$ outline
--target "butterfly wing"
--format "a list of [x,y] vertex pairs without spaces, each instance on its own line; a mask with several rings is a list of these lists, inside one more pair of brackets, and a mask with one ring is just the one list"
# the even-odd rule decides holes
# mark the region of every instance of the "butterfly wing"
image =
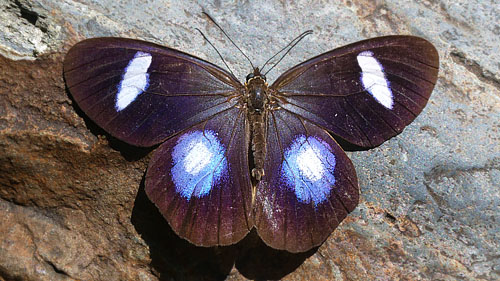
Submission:
[[280,106],[287,111],[297,114],[326,129],[346,140],[361,147],[373,147],[398,134],[415,119],[425,106],[437,79],[439,60],[437,51],[432,44],[421,38],[410,36],[387,36],[362,41],[336,49],[309,60],[292,68],[279,77],[271,87],[280,101]]
[[236,99],[231,99],[241,91],[242,86],[232,75],[212,64],[179,51],[147,42],[137,40],[120,38],[95,38],[82,41],[71,48],[64,61],[64,76],[68,87],[74,99],[81,109],[95,122],[114,137],[136,146],[152,146],[183,129],[190,127],[203,121],[218,112],[228,109],[236,104]]
[[358,205],[359,189],[355,170],[350,160],[345,153],[330,135],[324,130],[297,115],[284,110],[269,111],[267,119],[267,153],[264,167],[265,175],[258,184],[255,202],[255,225],[260,236],[265,243],[276,249],[282,249],[292,252],[303,252],[321,244],[346,216],[350,212]]
[[408,36],[389,36],[362,41],[328,52],[292,68],[277,79],[271,88],[275,108],[267,113],[267,151],[263,179],[257,184],[255,224],[259,234],[269,246],[293,252],[301,252],[319,246],[357,204],[359,199],[359,189],[354,167],[344,152],[326,130],[354,144],[364,147],[376,146],[402,131],[423,109],[436,82],[438,69],[438,55],[434,47],[424,39]]
[[232,108],[214,116],[210,119],[185,131],[163,143],[155,154],[150,162],[146,177],[146,192],[149,198],[154,202],[177,234],[196,245],[204,246],[229,245],[237,242],[243,238],[253,226],[251,216],[251,200],[250,177],[248,165],[248,125],[246,121],[246,111],[238,108]]
[[82,41],[74,46],[67,54],[64,64],[64,74],[67,85],[76,102],[89,117],[110,134],[128,143],[138,146],[152,146],[170,138],[155,151],[146,174],[146,193],[159,209],[176,233],[197,245],[210,246],[231,244],[240,240],[251,228],[251,193],[247,151],[248,145],[248,125],[246,121],[246,111],[238,105],[243,86],[229,73],[207,62],[181,52],[151,43],[136,40],[119,38],[96,38]]

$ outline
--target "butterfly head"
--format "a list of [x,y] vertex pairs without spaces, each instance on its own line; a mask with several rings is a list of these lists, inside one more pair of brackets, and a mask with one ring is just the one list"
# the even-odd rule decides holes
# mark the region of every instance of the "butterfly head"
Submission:
[[258,67],[253,69],[255,70],[254,71],[246,76],[246,81],[247,85],[250,81],[250,80],[259,78],[262,79],[265,83],[266,79],[266,78],[264,74],[260,73],[260,71]]

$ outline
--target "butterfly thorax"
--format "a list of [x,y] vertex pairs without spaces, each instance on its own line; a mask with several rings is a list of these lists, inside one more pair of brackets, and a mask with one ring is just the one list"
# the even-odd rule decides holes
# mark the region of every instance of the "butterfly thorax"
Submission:
[[267,97],[268,85],[266,82],[266,78],[259,72],[258,68],[256,68],[253,73],[249,74],[247,77],[247,81],[245,85],[247,95],[247,99],[248,107],[250,111],[257,112],[263,112],[265,107],[267,103],[268,95]]
[[253,153],[253,163],[252,176],[259,181],[264,175],[264,162],[266,151],[265,134],[266,126],[266,107],[268,103],[268,84],[266,83],[265,76],[260,73],[257,67],[252,74],[247,75],[247,82],[245,83],[246,93],[246,100],[248,111],[248,119],[250,123],[251,137],[251,145]]

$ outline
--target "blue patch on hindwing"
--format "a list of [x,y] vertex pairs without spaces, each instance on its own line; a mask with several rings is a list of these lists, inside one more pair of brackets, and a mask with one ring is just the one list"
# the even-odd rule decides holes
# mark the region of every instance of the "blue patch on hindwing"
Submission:
[[221,180],[227,169],[227,160],[225,155],[226,149],[221,143],[214,132],[209,129],[204,131],[195,131],[189,132],[180,137],[173,149],[171,175],[177,193],[188,200],[193,197],[201,197],[207,195],[216,183]]
[[334,172],[336,163],[336,159],[329,145],[329,144],[314,136],[306,137],[303,135],[298,135],[292,142],[285,152],[281,170],[282,178],[286,184],[293,190],[299,202],[307,204],[313,202],[315,206],[327,200],[331,190],[335,183],[335,179]]

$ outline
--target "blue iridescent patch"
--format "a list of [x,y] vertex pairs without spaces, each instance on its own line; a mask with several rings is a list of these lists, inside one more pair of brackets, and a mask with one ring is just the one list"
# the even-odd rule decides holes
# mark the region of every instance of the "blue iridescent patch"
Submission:
[[285,152],[281,171],[284,182],[293,189],[298,200],[303,203],[309,203],[313,202],[315,206],[328,199],[331,189],[335,183],[334,171],[336,163],[336,159],[328,143],[321,140],[314,136],[306,137],[303,135],[298,135],[292,142]]
[[204,132],[200,131],[189,132],[180,137],[177,141],[172,154],[173,165],[171,171],[171,175],[177,192],[183,197],[189,199],[195,196],[199,198],[208,194],[216,182],[220,181],[224,173],[227,169],[227,162],[225,154],[226,149],[220,142],[214,132],[210,130],[205,130]]

